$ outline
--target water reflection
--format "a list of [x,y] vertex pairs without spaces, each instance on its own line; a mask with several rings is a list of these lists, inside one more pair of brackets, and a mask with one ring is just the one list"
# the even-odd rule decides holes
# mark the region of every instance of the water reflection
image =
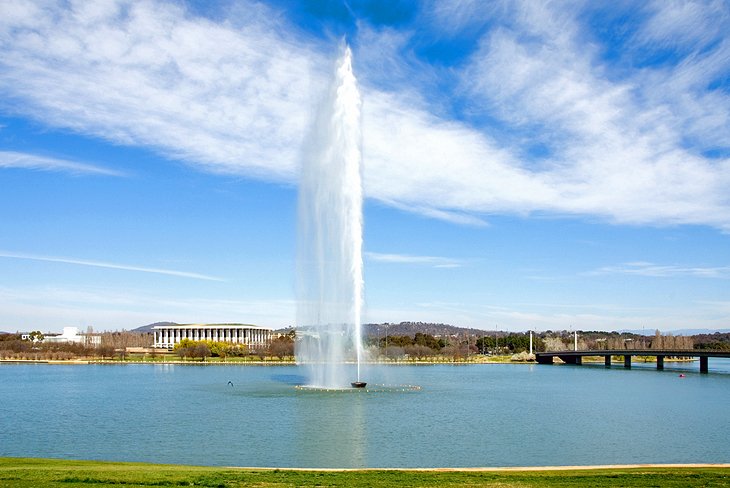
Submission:
[[367,392],[344,391],[300,391],[297,396],[294,440],[297,447],[298,466],[341,467],[366,467],[368,459],[367,448],[366,412],[368,396]]

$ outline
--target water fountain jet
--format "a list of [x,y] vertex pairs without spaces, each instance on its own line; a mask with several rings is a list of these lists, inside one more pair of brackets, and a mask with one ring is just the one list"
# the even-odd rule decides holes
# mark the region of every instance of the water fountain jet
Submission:
[[[301,173],[299,197],[297,273],[298,277],[297,325],[300,331],[296,346],[297,362],[309,367],[309,386],[328,388],[364,387],[365,383],[360,380],[360,366],[362,361],[361,314],[363,298],[361,146],[360,112],[361,100],[352,68],[352,55],[348,46],[344,46],[342,56],[338,60],[333,81],[317,113],[312,132],[305,147]],[[354,359],[357,368],[356,381],[347,380],[345,363]]]

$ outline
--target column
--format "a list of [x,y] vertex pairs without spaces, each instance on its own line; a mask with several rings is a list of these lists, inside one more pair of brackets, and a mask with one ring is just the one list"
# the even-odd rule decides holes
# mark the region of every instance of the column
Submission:
[[624,355],[624,367],[628,369],[632,368],[631,367],[631,355],[627,355]]
[[700,373],[706,374],[709,372],[708,365],[708,357],[706,356],[700,356]]
[[657,370],[663,370],[664,368],[664,356],[662,355],[657,355],[656,359],[657,361]]
[[157,331],[155,330],[153,330],[153,347],[157,347]]
[[604,355],[604,361],[606,369],[611,367],[611,357],[610,355],[606,355],[605,357]]

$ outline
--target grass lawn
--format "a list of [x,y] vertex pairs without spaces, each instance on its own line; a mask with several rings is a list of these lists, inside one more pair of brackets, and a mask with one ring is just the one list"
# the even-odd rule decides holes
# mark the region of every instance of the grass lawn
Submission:
[[672,467],[518,471],[408,471],[386,470],[341,471],[268,470],[105,462],[18,458],[0,458],[0,487],[133,487],[187,486],[218,487],[254,486],[261,487],[293,487],[297,486],[338,487],[366,486],[371,487],[433,487],[466,486],[523,487],[700,487],[730,487],[730,467],[701,468],[697,467],[678,468]]

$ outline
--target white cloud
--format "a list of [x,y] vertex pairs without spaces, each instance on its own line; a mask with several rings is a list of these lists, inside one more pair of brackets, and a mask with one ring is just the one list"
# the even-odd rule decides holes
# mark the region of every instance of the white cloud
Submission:
[[104,167],[60,159],[19,152],[9,151],[0,151],[0,168],[9,168],[45,171],[65,172],[77,175],[84,174],[92,174],[108,176],[125,176],[122,172]]
[[369,252],[365,252],[365,257],[373,261],[377,262],[399,264],[407,264],[426,265],[438,268],[451,268],[462,267],[463,263],[461,260],[443,257],[431,256],[420,256],[400,254]]
[[711,161],[686,148],[682,129],[693,116],[677,110],[677,104],[668,99],[647,101],[647,94],[663,93],[665,83],[672,81],[672,73],[638,73],[633,78],[617,81],[608,76],[610,67],[601,63],[595,46],[587,43],[575,20],[568,15],[569,9],[552,9],[533,2],[524,3],[513,29],[497,28],[485,39],[464,75],[463,83],[475,99],[481,100],[507,124],[535,133],[538,141],[546,145],[552,152],[532,176],[554,191],[549,202],[531,202],[535,208],[575,214],[589,213],[624,223],[699,223],[728,228],[727,211],[730,203],[725,189],[730,181],[728,160]]
[[650,13],[647,21],[635,39],[645,46],[655,44],[660,46],[690,50],[705,46],[727,35],[727,26],[730,21],[730,13],[725,2],[718,0],[695,2],[669,2],[661,0],[654,0],[647,3],[646,8]]
[[685,277],[730,279],[730,266],[700,267],[691,267],[672,265],[664,265],[647,262],[631,262],[616,266],[606,266],[592,272],[590,274],[624,274],[654,277]]
[[250,2],[241,14],[250,16],[250,21],[240,17],[233,22],[220,24],[192,16],[174,4],[149,1],[71,2],[68,8],[56,3],[4,2],[2,9],[13,13],[0,21],[0,39],[3,55],[0,65],[0,88],[6,95],[5,108],[31,115],[51,125],[68,128],[121,143],[152,146],[173,157],[200,164],[214,170],[231,171],[276,178],[292,178],[298,158],[302,129],[307,122],[312,93],[309,82],[317,73],[313,66],[323,64],[318,54],[299,40],[277,34],[276,16],[250,15],[263,7]]
[[105,262],[62,257],[43,256],[39,255],[23,253],[17,253],[4,251],[0,251],[0,258],[18,259],[49,262],[70,264],[120,270],[167,275],[171,276],[211,281],[225,281],[221,278],[202,274],[183,271],[155,268],[137,266]]
[[[729,9],[723,2],[693,4],[691,16],[677,15],[675,3],[657,2],[649,9],[645,31],[638,35],[646,43],[670,39],[685,45],[685,57],[671,66],[613,71],[580,19],[581,3],[502,2],[486,10],[464,1],[425,4],[422,19],[440,17],[443,35],[485,31],[477,50],[462,67],[446,70],[410,56],[399,61],[411,33],[363,28],[363,43],[385,50],[383,66],[375,56],[363,57],[363,92],[364,178],[367,196],[415,212],[460,223],[483,224],[482,214],[543,212],[595,216],[614,222],[634,224],[702,224],[730,230],[730,158],[706,158],[703,151],[730,147],[730,97],[725,91],[706,88],[730,69],[730,43],[726,29],[719,28]],[[315,40],[288,24],[283,14],[259,3],[241,2],[222,22],[194,16],[178,4],[151,1],[70,2],[68,6],[49,0],[39,3],[4,1],[0,18],[0,91],[4,110],[32,116],[52,126],[62,127],[125,144],[148,146],[208,170],[238,173],[279,182],[294,182],[303,140],[324,79],[331,66],[324,41]],[[462,80],[456,90],[472,114],[487,114],[497,125],[446,119],[449,93],[433,90],[442,75]],[[548,148],[546,157],[530,154],[534,145]],[[709,34],[691,36],[707,25]],[[399,82],[385,82],[389,71]]]
[[58,331],[64,326],[92,326],[97,330],[131,329],[156,321],[171,321],[181,323],[230,323],[243,322],[275,328],[281,328],[292,324],[296,306],[295,301],[288,299],[263,299],[233,300],[204,298],[193,295],[170,298],[160,293],[141,290],[126,290],[122,292],[101,288],[60,288],[39,286],[22,288],[0,288],[0,306],[3,311],[3,322],[0,326],[2,331],[31,330],[44,323],[43,330]]
[[401,308],[373,308],[366,310],[366,321],[375,323],[382,322],[419,321],[469,327],[490,331],[499,330],[519,331],[534,330],[538,331],[553,330],[635,330],[645,328],[648,332],[658,329],[663,331],[692,328],[727,329],[728,302],[697,302],[691,309],[664,307],[627,307],[623,305],[589,304],[567,304],[546,306],[542,304],[515,304],[495,306],[482,304],[432,302]]

